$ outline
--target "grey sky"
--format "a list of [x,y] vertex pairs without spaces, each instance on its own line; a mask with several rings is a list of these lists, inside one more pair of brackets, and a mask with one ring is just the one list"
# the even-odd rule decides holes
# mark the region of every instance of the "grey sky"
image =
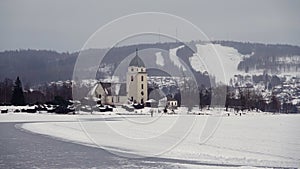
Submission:
[[100,27],[116,18],[126,15],[138,12],[164,12],[176,15],[184,18],[190,21],[196,25],[208,35],[210,39],[221,40],[232,40],[271,43],[285,43],[289,44],[300,45],[300,0],[228,0],[224,1],[220,0],[194,1],[154,0],[149,1],[141,0],[114,1],[114,0],[103,1],[89,0],[51,0],[47,1],[41,0],[2,0],[0,3],[0,51],[12,49],[25,49],[29,48],[38,49],[51,49],[61,51],[75,51],[80,49],[88,38]]

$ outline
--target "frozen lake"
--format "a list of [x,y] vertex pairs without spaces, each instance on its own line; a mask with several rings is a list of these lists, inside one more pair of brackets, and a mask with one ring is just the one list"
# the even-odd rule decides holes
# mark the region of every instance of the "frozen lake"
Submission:
[[0,142],[0,168],[94,168],[138,168],[142,167],[147,168],[173,168],[172,164],[158,161],[156,162],[149,160],[148,161],[142,160],[134,160],[118,157],[104,150],[67,142],[61,141],[51,138],[35,134],[22,131],[14,127],[16,123],[0,123],[0,131],[1,135]]
[[[170,115],[157,117],[143,116],[123,116],[109,115],[105,116],[95,115],[58,115],[24,114],[15,114],[0,115],[1,122],[1,157],[0,168],[30,168],[34,167],[43,168],[55,167],[60,168],[70,167],[85,168],[109,168],[183,168],[232,168],[281,167],[298,168],[300,163],[300,141],[299,115],[252,115],[223,117],[216,131],[206,143],[199,144],[200,132],[207,116],[184,116]],[[123,158],[124,154],[128,156],[133,154],[150,156],[152,158]],[[186,122],[193,120],[194,124],[187,135],[182,135],[190,126]],[[38,134],[23,131],[18,128],[22,128]],[[22,125],[23,120],[27,122]],[[17,123],[17,128],[13,126]]]

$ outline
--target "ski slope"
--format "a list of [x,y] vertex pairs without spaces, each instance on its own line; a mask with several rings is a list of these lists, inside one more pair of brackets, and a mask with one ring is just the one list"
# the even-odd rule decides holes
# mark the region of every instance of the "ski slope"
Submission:
[[162,66],[164,66],[165,65],[163,55],[162,57],[162,52],[157,52],[155,53],[156,57],[156,64]]
[[177,55],[177,50],[178,50],[184,47],[184,45],[182,45],[176,48],[170,49],[169,50],[169,57],[172,63],[180,69],[181,68],[185,71],[186,69],[184,65],[183,65],[181,60],[180,62],[180,59]]
[[216,77],[217,82],[220,81],[224,83],[227,83],[235,74],[239,74],[240,72],[237,68],[239,63],[243,60],[243,55],[241,54],[234,48],[220,45],[221,44],[197,44],[196,47],[198,52],[193,55],[193,56],[189,58],[190,62],[191,65],[194,70],[203,72],[206,71],[211,75]]

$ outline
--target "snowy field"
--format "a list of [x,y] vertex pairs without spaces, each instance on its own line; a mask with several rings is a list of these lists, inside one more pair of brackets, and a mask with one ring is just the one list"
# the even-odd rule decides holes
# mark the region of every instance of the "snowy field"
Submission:
[[[238,116],[233,115],[229,116],[171,115],[164,115],[156,114],[152,117],[149,115],[118,115],[114,114],[108,115],[63,115],[41,114],[9,113],[0,115],[0,122],[35,122],[33,123],[21,123],[18,127],[37,133],[52,136],[56,138],[90,146],[103,148],[117,155],[130,157],[151,156],[163,158],[193,161],[193,164],[178,164],[178,166],[189,168],[216,168],[216,166],[207,166],[197,165],[197,163],[214,164],[220,164],[219,168],[244,168],[287,167],[298,168],[300,165],[300,115],[287,115],[257,114]],[[200,143],[200,136],[208,119],[214,119],[221,119],[215,134],[214,132],[206,143]],[[225,164],[233,165],[233,167],[225,166],[221,166]]]

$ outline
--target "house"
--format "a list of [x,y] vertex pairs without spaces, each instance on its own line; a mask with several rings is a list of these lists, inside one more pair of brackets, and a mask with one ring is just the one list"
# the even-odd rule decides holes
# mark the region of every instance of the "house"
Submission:
[[158,108],[158,102],[157,101],[153,99],[150,99],[146,101],[145,104],[146,107]]
[[167,99],[167,108],[172,109],[177,109],[178,105],[178,101],[176,99],[169,97]]

